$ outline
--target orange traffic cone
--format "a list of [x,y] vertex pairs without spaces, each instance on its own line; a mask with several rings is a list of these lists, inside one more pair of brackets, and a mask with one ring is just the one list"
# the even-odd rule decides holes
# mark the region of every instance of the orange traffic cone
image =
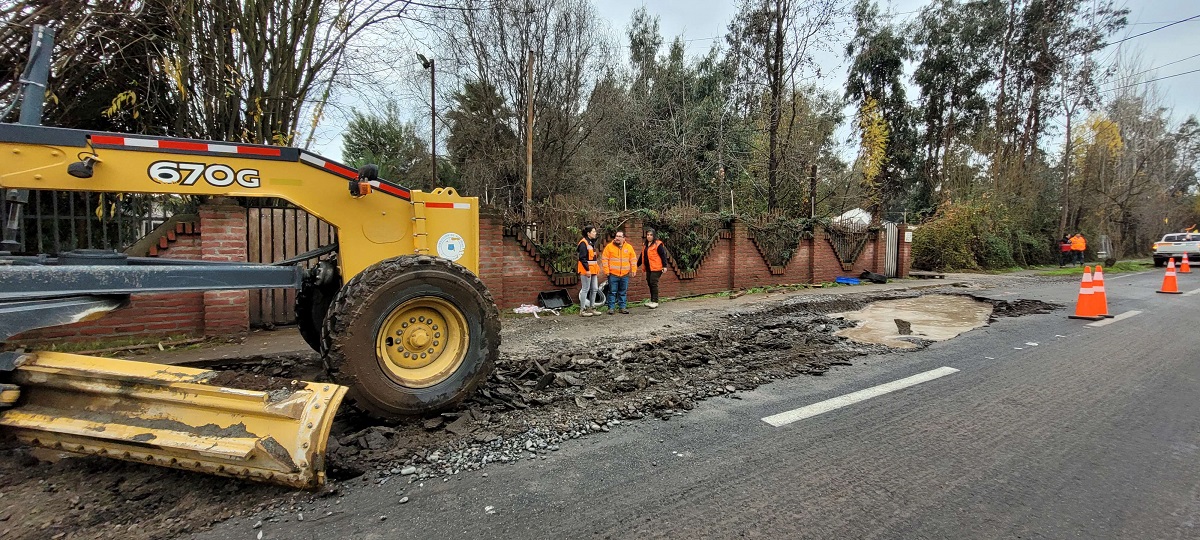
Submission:
[[1186,274],[1191,273],[1188,256],[1186,252],[1185,252],[1182,259],[1181,266],[1178,273]]
[[1102,266],[1097,265],[1093,274],[1093,279],[1092,288],[1095,304],[1097,308],[1097,314],[1106,318],[1115,318],[1109,313],[1104,283],[1103,272]]
[[1074,315],[1070,315],[1069,318],[1074,319],[1099,320],[1104,318],[1097,310],[1095,303],[1095,299],[1090,265],[1084,269],[1080,290],[1078,295],[1076,311]]
[[1157,291],[1158,293],[1171,294],[1181,294],[1177,286],[1176,273],[1174,259],[1172,256],[1169,260],[1163,282],[1162,289]]

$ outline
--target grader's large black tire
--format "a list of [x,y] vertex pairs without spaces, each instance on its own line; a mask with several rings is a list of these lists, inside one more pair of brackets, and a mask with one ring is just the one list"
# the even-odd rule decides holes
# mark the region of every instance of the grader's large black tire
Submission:
[[355,276],[337,294],[326,317],[322,334],[326,367],[336,382],[350,387],[347,400],[361,410],[380,419],[395,419],[446,409],[468,397],[488,376],[498,355],[500,325],[497,308],[483,283],[473,273],[447,260],[428,256],[403,256],[377,263]]

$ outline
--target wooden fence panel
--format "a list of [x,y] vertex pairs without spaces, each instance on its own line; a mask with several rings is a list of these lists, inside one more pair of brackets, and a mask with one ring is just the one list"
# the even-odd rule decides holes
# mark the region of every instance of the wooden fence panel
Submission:
[[[336,241],[336,231],[333,226],[299,208],[283,207],[247,208],[247,256],[249,262],[270,263],[282,261]],[[255,327],[265,327],[295,324],[294,305],[297,291],[290,289],[251,290],[250,297],[250,324]],[[314,265],[317,261],[311,260],[301,264],[306,267]]]

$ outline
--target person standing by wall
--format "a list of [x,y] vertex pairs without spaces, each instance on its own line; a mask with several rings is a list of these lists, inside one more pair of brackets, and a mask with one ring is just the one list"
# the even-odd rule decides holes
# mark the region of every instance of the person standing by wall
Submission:
[[667,259],[667,251],[662,241],[657,239],[654,229],[646,229],[645,234],[645,241],[643,251],[639,256],[637,266],[645,269],[651,299],[645,305],[652,310],[659,306],[659,283],[664,267],[664,263]]
[[609,291],[607,297],[608,315],[614,315],[614,306],[619,308],[620,313],[628,315],[627,304],[627,291],[630,277],[637,275],[637,256],[633,247],[626,241],[624,232],[617,231],[613,240],[603,250],[601,262],[604,273],[607,277],[609,285]]
[[1060,268],[1064,267],[1069,263],[1073,263],[1073,256],[1070,236],[1064,233],[1063,237],[1058,243],[1060,254]]
[[582,228],[582,237],[577,246],[577,255],[578,261],[577,268],[581,285],[579,298],[580,306],[580,315],[584,317],[599,315],[595,310],[596,304],[596,298],[599,291],[599,278],[600,268],[598,255],[594,245],[597,234],[595,227],[589,225]]
[[1086,250],[1086,241],[1081,233],[1076,233],[1070,240],[1071,248],[1074,258],[1075,263],[1082,266],[1084,262],[1084,253]]

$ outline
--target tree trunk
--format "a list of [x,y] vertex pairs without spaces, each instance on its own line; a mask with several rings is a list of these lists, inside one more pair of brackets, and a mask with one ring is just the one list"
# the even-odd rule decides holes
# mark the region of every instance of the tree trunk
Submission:
[[1065,132],[1064,153],[1062,162],[1063,172],[1063,178],[1060,196],[1061,215],[1059,225],[1057,231],[1056,238],[1060,238],[1065,234],[1070,204],[1070,158],[1072,150],[1072,111],[1068,111],[1066,117]]
[[771,101],[769,108],[769,127],[768,194],[768,211],[774,211],[778,206],[778,133],[781,120],[781,103],[783,80],[783,63],[784,35],[783,26],[786,8],[786,2],[779,1],[775,3],[776,10],[773,14],[774,30],[772,37],[773,46],[768,52],[768,63]]

